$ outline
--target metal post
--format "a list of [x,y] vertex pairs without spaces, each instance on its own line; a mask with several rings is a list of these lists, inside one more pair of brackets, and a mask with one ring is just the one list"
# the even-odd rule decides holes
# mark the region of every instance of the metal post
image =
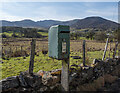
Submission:
[[83,66],[87,66],[85,64],[85,45],[86,41],[84,39],[83,42]]
[[102,60],[104,60],[106,53],[108,45],[109,39],[108,37],[107,39],[104,52]]
[[67,59],[63,59],[62,62],[62,66],[61,79],[62,91],[69,91],[69,58]]
[[33,39],[32,38],[31,47],[31,52],[30,59],[29,70],[29,74],[31,74],[32,76],[33,72],[34,62],[35,51],[35,47],[36,43],[35,45],[36,42],[35,41],[37,40]]

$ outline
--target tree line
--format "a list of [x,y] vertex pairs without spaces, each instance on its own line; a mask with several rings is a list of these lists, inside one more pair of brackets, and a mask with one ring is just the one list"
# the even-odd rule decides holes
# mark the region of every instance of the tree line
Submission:
[[114,31],[108,31],[110,32],[106,31],[94,31],[80,32],[81,31],[76,32],[72,32],[70,35],[72,40],[77,40],[81,38],[79,37],[85,37],[87,39],[101,41],[105,41],[107,37],[108,39],[108,37],[112,40],[110,41],[117,40],[119,39],[120,42],[120,33],[120,29],[118,29]]
[[34,28],[29,28],[15,27],[3,26],[2,28],[1,26],[2,32],[2,36],[3,38],[7,38],[8,37],[9,38],[11,36],[9,36],[5,34],[4,33],[4,32],[11,33],[12,33],[11,37],[19,37],[20,39],[20,37],[31,38],[41,38],[45,36],[43,36],[39,33],[37,32],[44,32],[45,31],[46,33],[46,30]]

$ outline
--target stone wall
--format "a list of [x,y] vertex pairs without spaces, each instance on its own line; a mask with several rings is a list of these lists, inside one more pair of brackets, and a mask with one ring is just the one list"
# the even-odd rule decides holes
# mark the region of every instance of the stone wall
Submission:
[[[106,61],[96,60],[96,62],[94,62],[94,66],[92,67],[79,67],[79,70],[76,66],[76,68],[72,67],[70,69],[70,76],[69,74],[70,82],[69,80],[70,91],[120,91],[120,59],[106,59]],[[3,93],[17,93],[21,92],[36,93],[43,92],[43,93],[47,91],[55,91],[60,92],[61,90],[61,83],[60,85],[61,77],[60,79],[61,73],[61,69],[55,69],[57,70],[49,71],[43,71],[41,70],[37,72],[39,73],[34,73],[33,75],[29,75],[28,72],[23,72],[18,76],[9,77],[0,81],[1,84],[2,82],[2,87]]]

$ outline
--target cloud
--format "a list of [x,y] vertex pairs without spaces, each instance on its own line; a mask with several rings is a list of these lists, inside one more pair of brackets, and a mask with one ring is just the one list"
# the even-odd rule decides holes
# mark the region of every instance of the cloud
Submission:
[[104,16],[113,16],[113,15],[117,16],[118,15],[117,12],[108,12],[110,11],[106,12],[94,10],[88,10],[87,12],[91,14]]
[[[60,20],[64,21],[68,20],[84,18],[90,16],[98,16],[96,15],[103,17],[109,18],[113,20],[112,17],[112,16],[116,16],[115,17],[119,14],[117,14],[117,10],[116,5],[114,8],[112,3],[110,4],[106,4],[105,6],[100,3],[100,4],[95,2],[89,3],[88,2],[84,3],[74,3],[76,2],[68,3],[44,3],[38,2],[40,3],[32,2],[8,2],[10,3],[6,2],[8,3],[3,3],[3,7],[1,11],[0,9],[0,19],[3,20],[1,19],[12,21],[18,20],[29,19],[37,21],[42,20],[50,20],[48,19],[56,20]],[[99,8],[98,6],[99,4]]]

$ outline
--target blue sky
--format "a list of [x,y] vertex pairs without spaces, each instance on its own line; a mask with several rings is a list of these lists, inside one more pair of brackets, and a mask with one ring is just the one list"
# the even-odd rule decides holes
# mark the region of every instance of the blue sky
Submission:
[[63,21],[75,19],[81,19],[86,17],[95,16],[99,16],[107,19],[112,20],[117,22],[118,18],[118,3],[116,2],[3,2],[2,5],[2,7],[0,7],[0,20],[18,21],[20,20],[29,19],[36,21],[45,20],[59,20]]

